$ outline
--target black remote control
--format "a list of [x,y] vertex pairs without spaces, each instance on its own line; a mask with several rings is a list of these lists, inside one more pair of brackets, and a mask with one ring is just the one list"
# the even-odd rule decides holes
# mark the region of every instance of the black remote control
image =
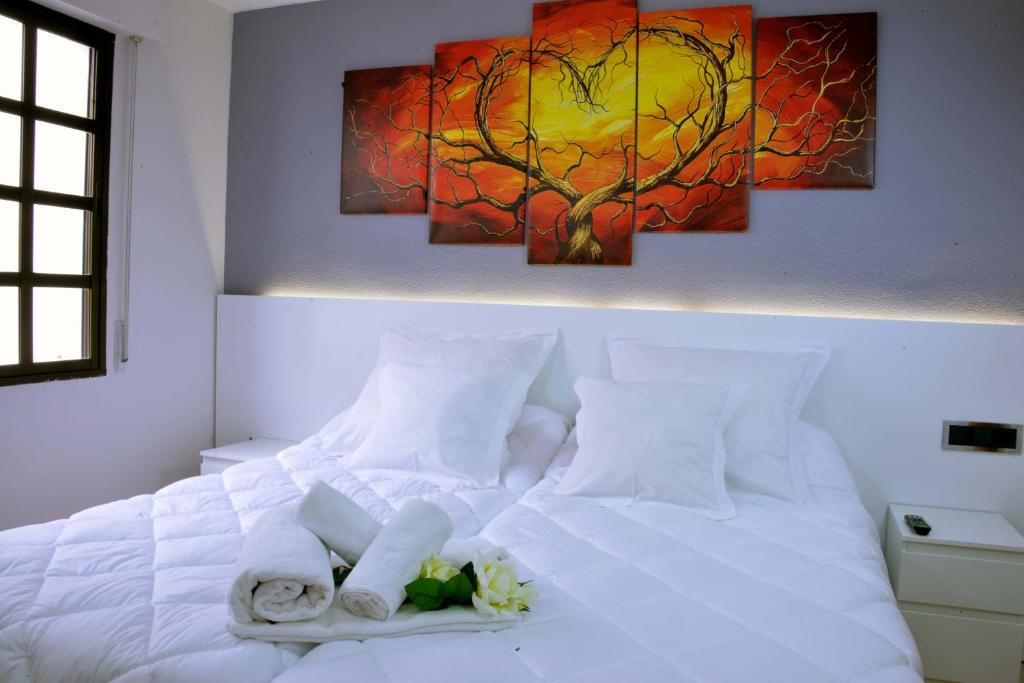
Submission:
[[907,514],[904,518],[909,527],[918,535],[927,536],[931,530],[931,526],[925,521],[923,517],[917,515]]

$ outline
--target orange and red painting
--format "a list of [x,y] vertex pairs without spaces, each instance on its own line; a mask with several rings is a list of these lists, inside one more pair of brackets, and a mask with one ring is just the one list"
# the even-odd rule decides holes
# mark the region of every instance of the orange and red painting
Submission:
[[436,46],[431,123],[432,140],[429,213],[430,219],[429,239],[431,243],[523,245],[525,236],[529,139],[527,134],[529,117],[530,40],[527,36],[442,44]]
[[864,13],[758,19],[757,26],[757,54],[756,113],[754,143],[755,185],[761,189],[872,188],[874,184],[874,152],[876,117],[876,13]]
[[660,232],[701,231],[745,231],[748,226],[749,164],[752,124],[753,63],[752,54],[752,8],[748,6],[641,13],[639,19],[637,135],[637,230]]
[[379,214],[424,213],[426,209],[428,170],[431,65],[423,65],[346,71],[344,77],[341,182],[341,214]]
[[530,174],[533,184],[530,192],[528,216],[528,261],[532,264],[584,264],[627,265],[631,263],[634,207],[635,163],[637,13],[636,0],[564,0],[534,4],[530,108]]

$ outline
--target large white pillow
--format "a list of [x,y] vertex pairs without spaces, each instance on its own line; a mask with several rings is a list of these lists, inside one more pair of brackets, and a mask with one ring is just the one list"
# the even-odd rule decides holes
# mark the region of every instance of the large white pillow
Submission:
[[711,382],[741,381],[748,387],[725,434],[727,453],[726,482],[736,490],[797,502],[804,500],[808,492],[806,479],[793,445],[793,431],[808,395],[830,356],[828,346],[806,345],[741,350],[737,349],[662,346],[635,340],[610,336],[608,343],[613,377],[618,381]]
[[[348,453],[357,449],[371,429],[381,407],[381,394],[378,379],[381,367],[388,362],[471,370],[504,370],[525,372],[531,378],[524,389],[520,406],[524,403],[529,386],[543,367],[557,339],[556,330],[529,331],[488,334],[438,333],[385,324],[381,331],[377,364],[367,380],[359,396],[334,434],[334,440],[326,446],[333,452]],[[512,430],[517,414],[513,414],[505,431]]]
[[689,507],[711,518],[723,519],[735,516],[735,508],[726,491],[725,480],[726,453],[723,441],[723,433],[743,389],[738,383],[698,384],[651,382],[624,383],[594,378],[579,378],[574,386],[581,403],[576,430],[578,449],[574,458],[555,490],[558,494],[597,497],[610,502],[661,501]]
[[532,379],[526,372],[512,370],[476,370],[395,363],[386,363],[379,368],[381,408],[368,434],[359,447],[346,461],[350,468],[360,470],[398,470],[416,473],[418,477],[441,484],[461,483],[480,487],[497,486],[506,448],[507,424],[514,421],[522,406],[522,398]]

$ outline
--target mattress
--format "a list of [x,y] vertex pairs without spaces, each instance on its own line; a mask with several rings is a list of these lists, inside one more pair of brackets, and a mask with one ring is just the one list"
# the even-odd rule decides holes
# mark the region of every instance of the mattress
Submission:
[[893,683],[921,681],[921,667],[914,643],[894,601],[874,523],[861,504],[851,477],[831,437],[808,426],[801,426],[802,456],[811,484],[811,499],[798,505],[736,495],[738,517],[725,522],[712,521],[669,504],[647,503],[609,509],[585,498],[557,496],[552,490],[564,472],[571,452],[559,457],[538,485],[487,524],[479,535],[508,548],[537,584],[541,596],[521,625],[498,633],[448,634],[321,644],[278,678],[279,683],[344,680],[428,683],[473,680],[491,683],[548,681],[575,682],[828,683],[842,681]]
[[[274,457],[238,464],[221,474],[185,479],[154,493],[90,508],[61,521],[0,531],[0,681],[72,682],[77,681],[204,681],[267,682],[299,659],[309,646],[277,645],[237,638],[227,633],[226,593],[231,581],[231,568],[242,546],[243,534],[265,510],[297,500],[314,481],[323,480],[351,497],[382,523],[408,498],[422,498],[440,505],[453,519],[456,535],[469,536],[520,496],[515,484],[483,489],[437,486],[412,477],[345,470],[337,457],[321,452],[313,438]],[[509,474],[522,486],[531,481],[521,472]]]

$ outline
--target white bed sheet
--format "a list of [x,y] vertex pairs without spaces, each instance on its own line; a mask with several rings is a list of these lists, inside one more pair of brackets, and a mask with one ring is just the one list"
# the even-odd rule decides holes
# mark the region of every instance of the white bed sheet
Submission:
[[[270,458],[243,463],[218,474],[185,479],[156,492],[87,509],[64,520],[0,532],[0,681],[72,682],[76,681],[161,682],[170,681],[267,682],[299,659],[309,646],[272,644],[235,638],[227,632],[226,593],[230,585],[232,566],[242,546],[243,534],[266,509],[296,501],[315,480],[323,480],[350,496],[383,523],[407,498],[422,498],[440,505],[453,519],[456,536],[474,535],[489,519],[516,500],[521,492],[502,486],[485,489],[434,485],[414,478],[348,471],[337,457],[320,451],[315,437]],[[517,474],[518,486],[532,484],[529,474]]]
[[567,457],[558,457],[544,480],[486,526],[480,536],[508,548],[530,575],[537,575],[540,599],[521,625],[499,633],[445,634],[320,645],[278,678],[278,683],[342,680],[425,683],[473,680],[524,683],[539,681],[579,682],[828,683],[843,681],[898,683],[921,681],[921,667],[913,640],[894,602],[874,524],[859,501],[853,481],[830,436],[803,426],[804,461],[812,491],[807,503],[796,505],[737,495],[738,517],[726,522],[712,521],[675,506],[651,502],[613,510],[582,498],[564,498],[551,492],[564,471]]

